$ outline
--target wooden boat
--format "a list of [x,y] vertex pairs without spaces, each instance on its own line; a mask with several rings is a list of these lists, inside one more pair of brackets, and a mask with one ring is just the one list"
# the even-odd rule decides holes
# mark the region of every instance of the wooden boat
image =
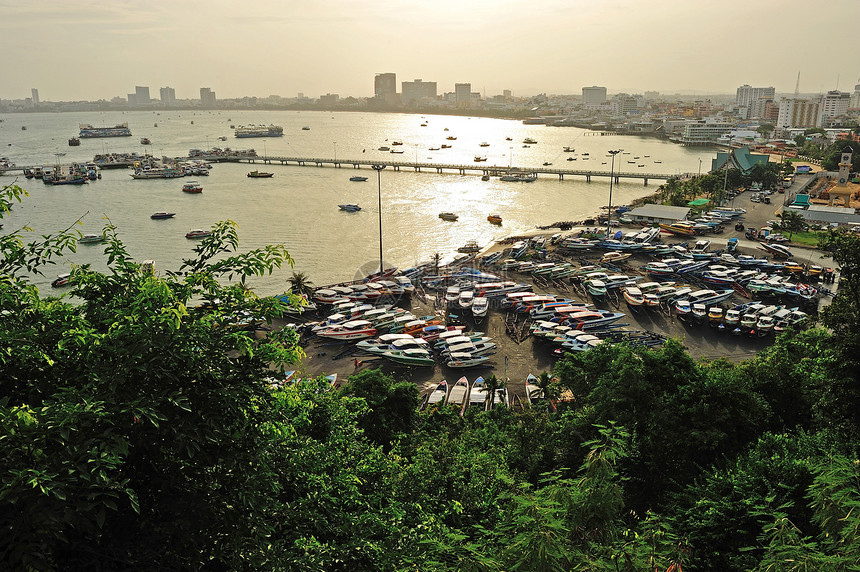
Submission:
[[500,225],[502,224],[502,217],[498,215],[494,214],[492,214],[487,216],[487,219],[489,223]]
[[603,255],[601,259],[601,263],[615,263],[623,261],[632,256],[632,253],[629,252],[611,251]]
[[172,218],[177,213],[167,212],[157,212],[152,214],[150,218],[153,219],[163,219]]
[[426,404],[428,405],[433,404],[440,403],[444,403],[447,401],[449,392],[449,386],[445,380],[442,380],[432,392],[428,396]]
[[453,352],[450,354],[450,358],[446,363],[447,367],[452,368],[465,368],[476,367],[482,365],[489,360],[489,356],[477,356],[467,352]]
[[253,178],[269,178],[273,177],[273,173],[262,172],[255,170],[248,173],[246,177]]
[[644,295],[638,287],[630,286],[622,288],[622,294],[624,298],[628,305],[633,306],[642,306],[645,302]]
[[384,357],[394,362],[406,365],[426,367],[431,367],[435,365],[435,361],[432,356],[427,350],[422,348],[413,347],[401,350],[390,350],[383,353]]
[[538,378],[534,375],[530,373],[527,377],[525,384],[526,399],[530,406],[531,405],[540,400],[540,388],[538,384]]
[[448,221],[457,221],[458,219],[458,215],[454,213],[448,212],[441,212],[438,216],[442,219]]

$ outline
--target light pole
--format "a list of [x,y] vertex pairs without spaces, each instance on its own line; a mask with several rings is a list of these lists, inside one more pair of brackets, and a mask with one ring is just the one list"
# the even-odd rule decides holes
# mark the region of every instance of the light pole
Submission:
[[617,150],[609,150],[608,152],[611,156],[610,186],[609,195],[609,201],[607,217],[607,226],[606,237],[608,238],[610,235],[611,220],[612,204],[611,202],[612,198],[612,193],[614,178],[614,162],[615,156],[623,150],[619,149]]
[[374,164],[371,168],[377,172],[378,182],[378,202],[379,224],[379,267],[380,277],[383,273],[383,253],[382,230],[382,214],[381,191],[381,172],[386,166],[383,164]]
[[699,158],[699,164],[698,173],[698,177],[702,176],[701,175],[701,172],[702,160],[703,159]]
[[333,142],[334,150],[334,160],[335,166],[337,163],[337,158],[336,154],[337,142]]

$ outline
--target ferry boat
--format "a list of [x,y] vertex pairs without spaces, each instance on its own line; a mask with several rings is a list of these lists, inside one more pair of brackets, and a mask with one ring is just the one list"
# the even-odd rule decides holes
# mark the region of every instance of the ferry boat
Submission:
[[255,125],[241,126],[235,128],[234,135],[237,138],[271,137],[278,137],[283,136],[283,127],[269,124],[268,126],[262,125]]
[[95,127],[90,124],[79,124],[80,131],[79,136],[81,138],[97,138],[133,136],[126,122],[112,127]]
[[188,193],[202,193],[203,187],[196,181],[189,181],[182,186],[182,191]]
[[532,175],[520,174],[509,174],[500,177],[499,181],[510,182],[533,182],[537,180],[537,176]]

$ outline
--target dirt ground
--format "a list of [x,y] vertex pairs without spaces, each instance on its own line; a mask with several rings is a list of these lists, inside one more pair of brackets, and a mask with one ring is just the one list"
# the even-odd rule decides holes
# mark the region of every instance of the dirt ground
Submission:
[[[307,355],[299,369],[305,375],[312,376],[336,373],[342,381],[357,370],[379,367],[398,378],[412,380],[422,392],[430,390],[442,380],[454,381],[465,375],[469,379],[494,374],[503,380],[507,376],[509,391],[524,398],[524,382],[528,374],[551,370],[556,359],[553,346],[530,337],[518,343],[505,333],[505,312],[492,308],[484,321],[477,326],[466,317],[467,329],[481,331],[492,337],[499,347],[486,366],[465,370],[448,368],[440,363],[432,368],[409,367],[392,363],[384,359],[353,352],[350,345],[314,338],[304,348]],[[619,322],[628,325],[623,329],[655,333],[680,340],[696,359],[712,359],[723,358],[736,362],[750,358],[772,342],[772,337],[758,339],[725,335],[707,326],[689,326],[669,315],[649,310],[632,311],[623,301],[613,309],[604,302],[597,306],[624,312],[628,316]],[[775,194],[771,205],[749,202],[749,193],[744,193],[735,199],[735,206],[747,208],[744,225],[762,227],[782,209],[781,198],[790,196],[790,191],[785,195]],[[713,236],[711,250],[722,249],[730,237],[738,237],[742,253],[764,255],[758,243],[744,239],[743,232],[727,227],[725,233]],[[416,295],[399,303],[417,316],[436,315],[443,316],[443,311],[434,310],[432,298],[423,303]],[[806,263],[829,265],[829,261],[813,250],[795,248],[796,260]],[[635,255],[619,269],[625,274],[643,274],[638,268],[649,260],[646,255]],[[589,303],[594,302],[569,293],[535,288],[538,293],[557,293]],[[575,260],[599,262],[600,254],[594,253]],[[530,276],[514,273],[508,279],[530,282]],[[744,299],[734,296],[733,303],[742,303]],[[553,234],[546,231],[533,234]],[[678,242],[665,238],[663,242]]]

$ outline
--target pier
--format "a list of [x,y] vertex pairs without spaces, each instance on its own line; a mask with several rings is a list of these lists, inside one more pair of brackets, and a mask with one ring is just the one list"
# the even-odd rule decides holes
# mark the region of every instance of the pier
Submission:
[[231,162],[260,163],[267,165],[290,165],[343,168],[348,167],[355,169],[370,169],[373,164],[383,164],[397,171],[407,169],[411,169],[417,172],[427,171],[439,173],[451,172],[463,175],[469,174],[495,176],[502,176],[512,172],[537,176],[556,176],[560,181],[568,177],[580,177],[589,182],[595,177],[614,178],[614,183],[619,183],[621,179],[641,179],[647,187],[650,179],[667,180],[673,177],[685,177],[693,174],[687,173],[680,174],[629,172],[617,172],[612,173],[608,170],[562,169],[551,166],[531,167],[520,167],[488,165],[482,162],[476,162],[472,164],[453,164],[398,160],[343,159],[300,157],[266,156],[232,158],[228,159],[204,156],[204,160],[215,162]]

